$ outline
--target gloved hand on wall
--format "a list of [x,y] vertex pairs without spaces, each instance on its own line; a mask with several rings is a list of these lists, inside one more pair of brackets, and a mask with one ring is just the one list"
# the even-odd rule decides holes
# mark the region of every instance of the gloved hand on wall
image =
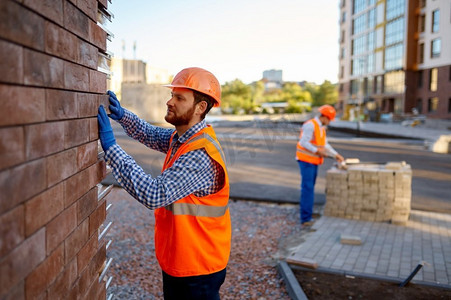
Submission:
[[106,112],[103,106],[104,105],[101,105],[98,110],[98,115],[97,115],[99,131],[99,136],[102,148],[105,151],[110,147],[115,144],[116,144],[116,142],[110,122]]
[[109,96],[109,101],[110,103],[109,108],[111,112],[112,113],[108,116],[110,117],[114,120],[119,120],[123,117],[124,113],[124,109],[121,107],[120,103],[117,98],[114,92],[110,91],[106,91]]

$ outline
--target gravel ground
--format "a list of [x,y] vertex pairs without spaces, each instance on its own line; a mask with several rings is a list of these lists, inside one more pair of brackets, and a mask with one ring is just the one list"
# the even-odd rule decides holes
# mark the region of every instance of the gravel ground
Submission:
[[[277,259],[284,256],[293,241],[293,237],[298,241],[302,234],[298,219],[298,205],[283,205],[231,200],[230,207],[232,222],[232,249],[227,271],[226,280],[221,289],[221,299],[290,299],[286,290],[284,282],[278,274],[276,268]],[[123,189],[115,188],[108,196],[108,202],[113,204],[108,212],[107,221],[113,221],[113,225],[107,236],[114,241],[107,251],[107,256],[114,258],[108,274],[114,278],[108,290],[108,295],[114,293],[113,299],[163,299],[162,287],[161,270],[155,257],[153,236],[154,224],[153,212],[147,209],[131,197]]]

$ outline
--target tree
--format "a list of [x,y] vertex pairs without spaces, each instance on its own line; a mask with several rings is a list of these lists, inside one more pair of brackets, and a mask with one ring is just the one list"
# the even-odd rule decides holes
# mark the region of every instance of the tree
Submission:
[[319,86],[314,104],[318,106],[326,104],[330,104],[332,105],[336,103],[338,98],[338,93],[337,86],[333,84],[330,81],[326,80]]
[[222,107],[223,111],[231,111],[235,114],[240,112],[242,109],[249,113],[252,107],[252,91],[250,86],[245,84],[239,79],[236,79],[230,82],[226,82],[222,87],[222,92],[221,96],[222,100]]

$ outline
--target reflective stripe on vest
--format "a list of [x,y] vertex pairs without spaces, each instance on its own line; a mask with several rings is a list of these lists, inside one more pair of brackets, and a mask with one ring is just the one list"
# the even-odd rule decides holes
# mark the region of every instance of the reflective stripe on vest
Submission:
[[165,207],[165,208],[173,213],[173,215],[186,215],[198,217],[219,217],[224,215],[228,209],[228,205],[224,206],[216,206],[202,205],[187,203],[172,203],[172,204]]

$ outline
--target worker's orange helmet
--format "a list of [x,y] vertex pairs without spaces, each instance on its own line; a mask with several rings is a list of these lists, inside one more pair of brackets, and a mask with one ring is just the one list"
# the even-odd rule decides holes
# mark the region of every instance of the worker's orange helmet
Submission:
[[336,110],[330,105],[324,105],[320,107],[318,109],[321,114],[329,118],[331,121],[334,120],[336,114]]
[[210,72],[201,68],[193,67],[184,69],[177,74],[174,78],[171,84],[163,86],[174,88],[174,87],[181,88],[186,88],[194,90],[212,97],[215,100],[214,107],[220,106],[221,102],[221,90],[219,82],[215,76]]

